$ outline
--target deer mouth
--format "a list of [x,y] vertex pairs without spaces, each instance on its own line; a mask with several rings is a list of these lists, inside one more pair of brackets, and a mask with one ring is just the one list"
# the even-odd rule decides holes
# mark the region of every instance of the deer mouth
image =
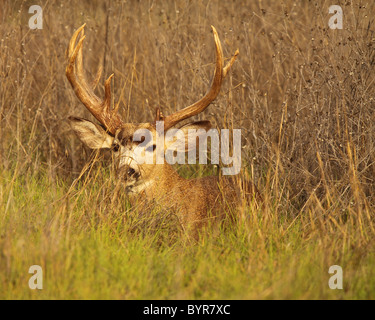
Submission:
[[127,193],[131,193],[133,192],[133,188],[137,186],[140,182],[140,176],[141,176],[140,172],[136,169],[129,166],[127,166],[120,169],[119,176],[121,176],[125,185],[126,194]]
[[139,170],[136,169],[130,166],[125,166],[127,167],[120,168],[119,173],[122,178],[127,182],[135,182],[139,180],[141,174],[140,174]]
[[133,168],[129,167],[126,171],[126,177],[127,179],[131,179],[138,180],[140,176],[140,173],[138,172]]
[[128,194],[137,194],[137,191],[140,185],[142,185],[142,181],[140,178],[141,175],[140,172],[133,168],[129,167],[124,170],[125,191]]

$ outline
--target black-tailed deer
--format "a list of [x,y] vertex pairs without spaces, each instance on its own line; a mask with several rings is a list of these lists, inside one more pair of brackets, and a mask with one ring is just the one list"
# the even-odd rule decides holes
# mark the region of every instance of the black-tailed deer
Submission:
[[[212,27],[216,49],[216,66],[211,88],[203,98],[191,105],[166,117],[157,109],[155,121],[146,123],[124,123],[119,114],[117,109],[111,109],[111,83],[112,74],[105,82],[105,97],[101,100],[94,92],[94,87],[88,84],[84,75],[82,57],[82,49],[84,38],[84,24],[73,35],[68,46],[68,64],[66,68],[66,75],[79,99],[100,123],[99,125],[87,120],[74,117],[69,118],[72,127],[82,142],[92,149],[108,148],[113,150],[118,166],[119,176],[123,181],[123,190],[132,197],[141,197],[159,205],[164,209],[175,213],[184,228],[193,229],[195,234],[209,219],[225,215],[227,208],[241,205],[244,198],[256,199],[259,194],[252,182],[230,177],[219,178],[214,176],[197,179],[185,179],[177,174],[173,167],[169,163],[156,164],[156,146],[155,141],[160,138],[160,133],[156,129],[156,121],[164,121],[164,133],[184,120],[203,112],[219,94],[222,82],[238,55],[238,49],[225,67],[221,45],[216,29]],[[146,130],[152,134],[151,144],[144,151],[153,157],[152,163],[138,163],[134,152],[140,143],[139,139],[134,139],[134,133],[141,129]],[[208,130],[211,126],[210,121],[199,121],[187,124],[181,128],[183,133],[187,135],[190,129],[203,129]],[[164,143],[164,149],[168,149],[168,143]]]

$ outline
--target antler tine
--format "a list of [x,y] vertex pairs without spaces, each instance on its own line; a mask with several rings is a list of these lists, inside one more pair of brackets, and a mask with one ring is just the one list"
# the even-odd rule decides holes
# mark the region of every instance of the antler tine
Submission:
[[155,122],[157,121],[161,121],[165,118],[164,117],[159,107],[155,109],[157,110],[156,111]]
[[[111,134],[115,135],[117,130],[123,125],[123,121],[117,112],[119,110],[111,110],[110,106],[111,104],[111,81],[113,74],[105,81],[105,95],[104,99],[100,99],[94,92],[95,85],[99,80],[102,68],[100,67],[96,78],[92,86],[88,85],[84,75],[83,66],[82,48],[85,37],[84,34],[84,28],[86,23],[75,31],[69,43],[68,50],[68,64],[66,68],[66,75],[72,86],[78,98],[93,115]],[[78,44],[76,44],[78,36],[79,38]]]
[[232,56],[230,60],[224,68],[223,71],[223,78],[225,78],[228,72],[234,63],[236,59],[239,54],[239,50],[237,49],[233,56]]
[[81,26],[81,27],[76,30],[71,38],[70,43],[69,41],[68,52],[68,57],[70,58],[75,50],[75,44],[78,36],[84,28],[86,25],[86,23]]
[[181,121],[185,119],[189,118],[198,114],[205,110],[216,98],[219,94],[222,82],[231,67],[236,59],[236,58],[239,53],[237,49],[234,55],[224,68],[223,55],[221,44],[218,34],[214,26],[211,26],[213,32],[215,44],[216,52],[216,64],[215,71],[211,87],[210,89],[203,98],[191,105],[166,117],[164,121],[164,129],[166,130],[172,127]]
[[104,68],[100,65],[98,69],[97,73],[94,79],[91,84],[91,86],[93,89],[94,90],[98,84],[100,80],[102,73],[103,69]]

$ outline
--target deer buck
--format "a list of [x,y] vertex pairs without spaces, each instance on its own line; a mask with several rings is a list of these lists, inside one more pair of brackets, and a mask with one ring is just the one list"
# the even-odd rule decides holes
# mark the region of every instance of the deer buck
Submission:
[[[238,54],[238,49],[225,67],[221,44],[216,29],[212,26],[216,52],[216,65],[211,87],[208,92],[202,99],[183,109],[165,117],[161,113],[158,107],[155,121],[146,123],[124,123],[119,114],[117,108],[111,109],[111,81],[113,74],[104,82],[105,94],[104,99],[100,99],[94,92],[95,86],[87,83],[83,69],[82,49],[84,38],[84,24],[72,35],[67,52],[68,60],[66,75],[77,97],[99,122],[100,125],[84,119],[75,117],[69,117],[70,123],[73,130],[82,142],[92,149],[107,148],[113,151],[118,170],[118,175],[121,179],[124,190],[131,198],[139,197],[151,203],[157,203],[159,207],[174,213],[178,218],[184,229],[188,229],[195,234],[211,219],[225,216],[226,208],[240,206],[243,198],[259,200],[259,194],[252,182],[225,176],[220,178],[213,176],[195,179],[185,179],[178,174],[170,164],[142,163],[137,163],[134,156],[135,148],[141,143],[133,138],[135,132],[140,129],[147,129],[152,135],[151,146],[145,149],[145,153],[151,153],[155,161],[155,142],[159,134],[156,128],[156,121],[164,121],[164,133],[177,124],[202,112],[214,101],[219,94],[222,82],[233,64]],[[197,121],[185,125],[180,129],[186,134],[191,129],[203,129],[208,130],[211,126],[210,121]],[[96,78],[97,83],[100,77],[101,70]],[[168,149],[168,144],[164,143],[164,149]]]

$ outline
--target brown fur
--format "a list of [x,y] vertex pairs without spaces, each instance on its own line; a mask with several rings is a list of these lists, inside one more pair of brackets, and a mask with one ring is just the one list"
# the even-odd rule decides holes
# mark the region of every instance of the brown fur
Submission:
[[244,205],[250,201],[255,201],[258,205],[262,200],[260,194],[254,184],[237,176],[222,177],[210,176],[202,178],[190,179],[186,179],[178,175],[178,174],[170,164],[155,165],[152,175],[155,179],[155,183],[140,194],[130,195],[133,199],[146,198],[148,203],[154,203],[177,216],[184,230],[188,230],[195,238],[202,228],[212,222],[218,222],[228,217],[231,219],[236,218],[233,215],[240,205]]

